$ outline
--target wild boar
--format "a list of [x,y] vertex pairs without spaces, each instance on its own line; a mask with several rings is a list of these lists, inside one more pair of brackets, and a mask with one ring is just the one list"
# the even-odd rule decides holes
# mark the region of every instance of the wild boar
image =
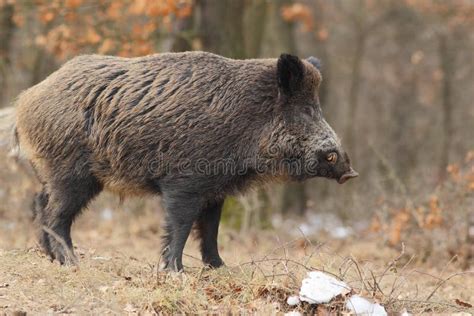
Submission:
[[300,181],[317,176],[334,179],[341,183],[357,176],[336,134],[323,117],[318,97],[318,89],[322,79],[317,58],[302,59],[284,53],[277,59],[234,60],[206,52],[156,54],[138,58],[86,55],[74,58],[44,80],[21,94],[16,101],[15,133],[21,150],[31,163],[42,186],[33,203],[33,210],[38,227],[40,244],[51,258],[63,263],[76,263],[70,232],[73,221],[92,199],[105,189],[124,195],[160,194],[166,210],[166,222],[163,243],[164,269],[182,271],[182,252],[193,225],[198,231],[203,262],[211,267],[218,267],[224,264],[218,253],[217,238],[222,206],[226,196],[242,192],[253,184],[276,180]]

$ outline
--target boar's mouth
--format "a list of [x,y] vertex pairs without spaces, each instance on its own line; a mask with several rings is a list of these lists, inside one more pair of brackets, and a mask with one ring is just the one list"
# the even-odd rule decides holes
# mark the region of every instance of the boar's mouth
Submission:
[[348,180],[352,178],[358,177],[359,176],[358,172],[357,172],[351,167],[349,171],[344,174],[337,180],[339,184],[343,184],[344,183]]

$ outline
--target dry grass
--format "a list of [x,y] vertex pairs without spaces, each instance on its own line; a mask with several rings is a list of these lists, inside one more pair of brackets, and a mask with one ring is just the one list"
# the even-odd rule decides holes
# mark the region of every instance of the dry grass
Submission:
[[[294,310],[285,303],[288,295],[297,294],[302,280],[308,270],[322,270],[335,275],[351,285],[356,292],[381,302],[389,311],[398,312],[405,309],[414,313],[433,313],[474,312],[472,308],[463,306],[462,302],[474,304],[474,273],[460,272],[455,262],[441,262],[437,265],[426,266],[408,254],[401,253],[373,238],[360,236],[354,239],[334,241],[323,237],[318,242],[303,237],[293,240],[283,232],[271,231],[249,233],[244,235],[224,229],[220,237],[221,253],[228,266],[217,270],[205,270],[198,259],[197,244],[192,240],[187,247],[185,260],[186,274],[159,273],[159,216],[146,213],[139,216],[132,216],[123,211],[116,211],[112,219],[105,220],[96,212],[90,211],[75,224],[74,235],[80,260],[79,268],[64,267],[50,262],[37,249],[27,216],[21,217],[8,225],[0,225],[0,275],[0,312],[26,311],[33,314],[52,313],[88,314],[93,313],[195,313],[249,313],[267,314]],[[341,300],[333,304],[326,306],[325,310],[340,311],[343,305]],[[316,311],[315,306],[299,305],[298,310],[304,312]]]
[[[123,205],[109,195],[102,195],[75,225],[73,235],[80,261],[79,268],[63,267],[51,262],[38,250],[28,211],[31,196],[37,189],[37,184],[27,177],[32,174],[25,162],[9,159],[0,152],[0,161],[8,162],[0,171],[0,314],[26,311],[33,314],[56,313],[90,314],[95,313],[226,313],[250,313],[267,314],[294,310],[286,304],[286,298],[297,293],[307,271],[322,270],[332,274],[348,283],[357,293],[380,302],[391,312],[396,313],[405,310],[414,313],[474,313],[474,273],[472,269],[474,250],[471,227],[474,180],[474,151],[467,154],[464,165],[451,166],[448,181],[435,192],[421,204],[404,197],[398,202],[369,207],[369,212],[380,212],[377,230],[372,224],[372,234],[360,233],[341,241],[322,235],[291,237],[287,231],[295,229],[296,221],[285,229],[240,233],[224,227],[219,237],[222,256],[228,267],[216,270],[204,270],[199,259],[196,242],[191,240],[186,249],[185,274],[158,273],[160,228],[159,203],[154,199],[127,201]],[[344,297],[318,310],[313,306],[300,305],[297,309],[302,312],[343,311]],[[406,246],[402,252],[400,245],[403,241]],[[394,212],[384,211],[386,207]]]

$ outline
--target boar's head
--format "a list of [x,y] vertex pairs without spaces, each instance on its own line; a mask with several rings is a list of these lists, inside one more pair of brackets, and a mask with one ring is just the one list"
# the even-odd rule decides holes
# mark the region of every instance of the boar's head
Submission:
[[351,166],[349,157],[341,145],[339,138],[323,116],[319,100],[318,91],[322,79],[320,71],[319,60],[313,57],[304,60],[292,55],[282,54],[277,63],[278,100],[274,112],[273,118],[263,142],[263,149],[274,161],[278,161],[277,172],[293,180],[302,180],[313,177],[322,177],[334,179],[341,183],[359,175]]

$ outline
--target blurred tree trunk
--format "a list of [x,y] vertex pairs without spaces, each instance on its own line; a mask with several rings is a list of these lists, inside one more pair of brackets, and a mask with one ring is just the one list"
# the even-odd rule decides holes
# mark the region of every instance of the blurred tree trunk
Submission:
[[345,146],[348,151],[353,153],[353,156],[357,156],[356,131],[356,118],[359,106],[359,98],[361,93],[360,85],[362,74],[362,63],[366,54],[367,41],[372,33],[377,31],[378,27],[388,24],[395,15],[396,10],[394,10],[393,5],[389,2],[383,13],[375,16],[370,16],[366,2],[362,1],[353,3],[348,1],[352,6],[351,11],[347,13],[351,19],[356,33],[354,35],[355,39],[354,50],[351,67],[351,78],[348,99],[348,108],[346,120],[346,126],[344,136],[345,142]]
[[2,5],[4,6],[0,6],[0,107],[2,107],[4,102],[4,98],[7,81],[7,69],[10,64],[10,60],[9,56],[10,52],[11,40],[12,39],[15,27],[13,20],[14,9],[13,5],[7,4]]
[[[393,163],[400,182],[405,185],[415,166],[417,160],[418,142],[415,141],[417,133],[415,118],[419,107],[417,95],[418,95],[418,76],[417,61],[413,60],[414,53],[418,48],[417,43],[419,39],[416,34],[412,34],[414,29],[420,29],[422,26],[419,22],[418,18],[405,6],[401,5],[397,8],[398,20],[400,24],[394,32],[394,41],[397,48],[394,53],[395,73],[399,85],[398,92],[394,94],[393,103],[391,107],[391,118],[394,124],[390,124],[392,132],[390,141],[393,145],[393,154],[396,158]],[[406,67],[407,61],[411,61],[410,67]]]
[[201,14],[200,33],[202,40],[202,45],[204,50],[232,58],[246,58],[243,34],[243,17],[245,5],[245,1],[221,0],[197,0],[197,6]]
[[38,48],[35,54],[36,54],[34,60],[31,76],[31,86],[32,86],[40,82],[49,74],[55,69],[55,61],[53,57],[42,48]]
[[351,66],[351,78],[348,99],[348,110],[346,118],[346,125],[344,137],[346,150],[356,156],[355,151],[355,126],[356,128],[355,119],[356,113],[358,112],[361,76],[361,67],[365,52],[367,36],[367,32],[363,26],[358,22],[357,24],[357,32],[355,38],[355,48]]
[[288,183],[284,185],[282,193],[281,212],[284,214],[295,214],[301,216],[305,214],[307,202],[306,186],[304,182],[300,182],[296,183]]
[[[328,4],[323,0],[310,1],[312,6],[313,18],[316,24],[312,33],[314,39],[311,42],[311,54],[321,60],[322,67],[321,71],[323,78],[320,88],[319,93],[320,102],[323,109],[329,104],[329,87],[331,76],[330,61],[330,57],[328,49],[328,42],[327,37],[328,27],[327,22],[325,19],[325,7]],[[308,55],[303,57],[309,57]]]
[[[412,69],[410,74],[405,74],[406,79],[401,84],[400,94],[395,96],[395,101],[392,107],[392,117],[395,124],[392,138],[394,146],[394,150],[397,157],[395,161],[397,174],[402,182],[406,183],[407,178],[410,174],[416,162],[416,155],[417,145],[410,136],[416,134],[416,132],[413,120],[413,112],[416,111],[416,97],[417,79],[416,70]],[[403,76],[401,73],[399,79],[403,81]]]
[[[31,85],[34,85],[42,81],[46,77],[58,68],[58,64],[54,56],[43,48],[39,46],[34,52],[35,54],[33,66],[31,72]],[[53,22],[49,22],[44,25],[41,30],[42,34],[47,34],[51,30],[53,26]]]
[[174,28],[172,41],[170,49],[173,52],[180,52],[189,51],[193,49],[192,44],[192,37],[195,33],[193,29],[194,15],[189,15],[188,17],[177,19],[174,24],[173,28]]
[[15,26],[13,20],[14,9],[13,5],[7,4],[0,6],[0,59],[3,62],[9,62],[9,57],[11,41],[13,34]]
[[[350,19],[354,32],[353,52],[350,67],[350,78],[349,89],[347,97],[347,111],[345,115],[345,127],[342,133],[343,146],[350,156],[353,163],[358,160],[358,153],[356,141],[357,137],[357,131],[359,100],[361,93],[360,85],[362,78],[362,64],[365,57],[366,49],[366,44],[369,34],[367,23],[367,14],[365,6],[363,2],[359,4],[351,2],[344,2],[351,4],[350,8],[352,10],[346,13]],[[348,183],[343,194],[341,199],[344,205],[349,205],[354,202],[355,188],[352,183]],[[358,169],[361,173],[360,165]]]
[[441,155],[439,167],[439,176],[440,180],[444,179],[446,175],[446,168],[449,163],[450,155],[449,156],[453,135],[452,112],[453,108],[452,97],[453,84],[455,67],[455,54],[449,35],[444,32],[441,32],[438,37],[439,43],[439,51],[440,65],[443,73],[442,84],[442,116],[443,138],[441,145]]
[[276,57],[283,53],[296,54],[296,45],[294,37],[294,25],[292,22],[288,22],[283,19],[281,15],[281,9],[283,6],[292,4],[293,0],[276,0],[268,2],[267,24],[265,29],[266,45],[262,48],[263,54],[267,57],[273,56]]
[[256,58],[260,57],[264,32],[267,19],[267,0],[254,0],[249,2],[245,10],[243,23],[244,39],[244,44],[247,58]]

